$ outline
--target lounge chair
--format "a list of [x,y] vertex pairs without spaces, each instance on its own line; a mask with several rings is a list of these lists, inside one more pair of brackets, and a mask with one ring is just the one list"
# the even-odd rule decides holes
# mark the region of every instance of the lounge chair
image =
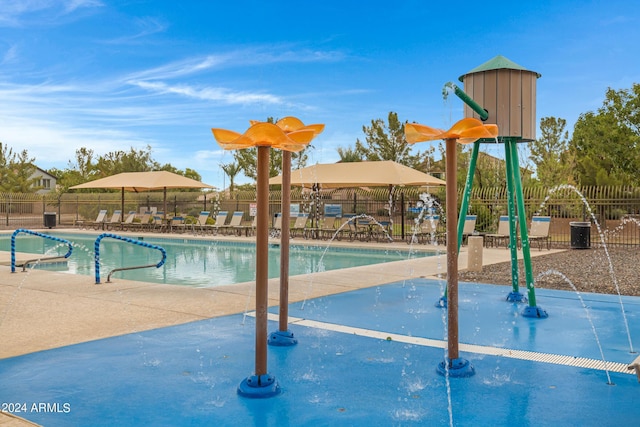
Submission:
[[181,216],[174,216],[171,220],[169,224],[169,232],[173,232],[184,233],[185,229],[186,229],[185,218]]
[[423,218],[421,223],[416,227],[414,229],[409,239],[408,243],[412,243],[410,242],[414,235],[418,243],[437,243],[441,241],[444,235],[437,232],[438,228],[440,219],[440,215],[428,215]]
[[305,236],[305,230],[307,227],[308,217],[309,217],[307,213],[298,213],[294,224],[290,230],[291,236],[292,238],[296,237],[299,233],[300,236]]
[[136,211],[129,211],[129,212],[125,221],[121,222],[120,226],[120,230],[124,231],[124,230],[129,228],[133,222],[136,216]]
[[107,211],[108,210],[100,210],[96,219],[97,220],[87,223],[85,228],[87,228],[91,227],[97,230],[99,228],[103,228],[104,230],[104,222],[106,221]]
[[241,225],[234,227],[235,231],[238,236],[242,236],[243,230],[246,236],[247,236],[255,234],[256,227],[257,221],[257,216],[254,216],[251,224],[249,225]]
[[215,222],[212,226],[211,228],[215,235],[216,234],[217,234],[219,230],[223,229],[225,226],[226,219],[228,215],[228,211],[219,211],[217,215],[216,214]]
[[370,241],[372,236],[372,227],[376,224],[367,218],[358,218],[352,223],[352,229],[351,240],[359,239],[361,241]]
[[549,251],[550,247],[550,243],[549,232],[551,217],[549,216],[533,216],[531,222],[530,231],[529,229],[528,237],[530,245],[534,242],[538,243],[539,250],[543,249],[542,248],[542,244],[546,242],[546,246]]
[[121,210],[114,210],[114,211],[109,221],[105,222],[104,225],[108,231],[116,228],[116,226],[120,227],[121,221]]
[[244,215],[244,211],[235,211],[232,215],[229,224],[228,224],[223,227],[223,230],[228,231],[229,234],[234,233],[235,233],[237,229],[236,228],[240,226],[242,222],[242,219]]
[[335,236],[335,240],[341,240],[346,234],[351,240],[352,228],[351,224],[354,220],[355,214],[344,214],[341,218],[339,223],[333,233],[331,237]]
[[326,214],[323,218],[321,224],[319,224],[319,238],[326,239],[330,239],[334,236],[336,231],[338,227],[337,228],[338,215]]
[[475,231],[476,224],[477,220],[477,215],[466,215],[462,233],[463,240],[462,241],[463,243],[467,240],[468,236],[472,235]]
[[206,223],[210,215],[210,211],[201,211],[196,221],[192,226],[192,230],[195,235],[198,231],[203,234],[206,234],[208,230],[212,230],[211,225]]
[[276,213],[275,215],[275,219],[273,224],[269,229],[269,234],[274,237],[277,237],[281,235],[282,229],[282,217],[281,213]]
[[143,231],[148,228],[149,228],[149,222],[151,218],[152,212],[150,211],[145,211],[140,219],[140,222],[132,222],[132,223],[129,228],[133,231]]
[[498,228],[497,233],[485,234],[485,243],[487,247],[500,247],[503,241],[505,243],[505,247],[509,249],[510,239],[510,225],[509,216],[504,215],[499,217]]
[[312,220],[307,227],[304,231],[304,238],[322,239],[331,236],[335,233],[335,223],[337,216],[335,215],[326,215],[316,220],[315,226]]
[[146,227],[148,230],[156,232],[165,232],[168,225],[164,217],[164,212],[156,212],[156,214],[151,217]]

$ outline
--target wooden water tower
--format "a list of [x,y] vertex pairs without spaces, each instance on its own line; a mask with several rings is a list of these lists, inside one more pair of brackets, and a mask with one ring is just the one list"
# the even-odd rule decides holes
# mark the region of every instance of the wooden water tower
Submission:
[[[488,118],[483,123],[498,125],[499,136],[516,138],[520,141],[531,141],[536,139],[536,81],[541,75],[535,72],[530,71],[502,56],[499,55],[471,70],[458,78],[464,85],[464,92],[488,112]],[[465,104],[464,111],[465,118],[473,117],[479,119],[481,117]]]
[[474,142],[468,169],[466,182],[458,220],[458,248],[460,247],[465,215],[467,212],[479,149],[481,143],[504,143],[507,186],[507,205],[509,217],[509,231],[512,268],[512,292],[507,296],[507,301],[516,302],[524,302],[528,300],[519,290],[517,250],[518,244],[518,226],[520,231],[529,305],[523,312],[523,317],[548,318],[546,311],[536,305],[536,301],[527,227],[527,219],[521,182],[517,143],[535,140],[536,124],[536,82],[540,74],[526,69],[502,56],[497,56],[459,77],[464,84],[464,91],[451,84],[446,85],[454,88],[455,92],[465,103],[464,112],[465,118],[476,118],[498,126],[498,136],[495,140],[481,139]]

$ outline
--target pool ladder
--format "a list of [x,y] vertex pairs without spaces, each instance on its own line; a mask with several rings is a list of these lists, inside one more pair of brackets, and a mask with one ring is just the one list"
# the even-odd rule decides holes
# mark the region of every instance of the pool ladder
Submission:
[[16,254],[15,256],[16,249],[15,244],[16,236],[21,233],[29,234],[41,237],[62,243],[67,244],[69,249],[67,253],[63,256],[59,255],[47,257],[41,257],[27,260],[22,263],[23,272],[26,271],[26,266],[29,264],[46,260],[63,259],[69,258],[73,250],[72,244],[67,240],[46,234],[41,233],[26,229],[16,229],[11,237],[11,272],[14,273],[16,265]]
[[156,264],[116,268],[109,272],[107,279],[107,283],[109,283],[111,276],[114,272],[137,269],[154,267],[159,268],[165,263],[167,255],[165,249],[159,246],[147,243],[143,241],[133,239],[110,233],[104,233],[99,235],[94,244],[95,254],[95,284],[100,284],[100,244],[102,239],[108,237],[145,247],[158,250],[162,253],[162,260]]

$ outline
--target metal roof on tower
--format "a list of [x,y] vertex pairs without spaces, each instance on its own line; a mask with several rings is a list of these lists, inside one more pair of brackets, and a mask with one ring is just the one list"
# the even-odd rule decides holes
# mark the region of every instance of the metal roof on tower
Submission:
[[507,69],[527,71],[532,72],[536,74],[539,79],[542,75],[533,71],[527,70],[523,67],[517,64],[505,57],[501,55],[497,55],[497,56],[482,64],[478,66],[464,74],[459,77],[459,81],[463,82],[466,75],[485,71],[501,69]]

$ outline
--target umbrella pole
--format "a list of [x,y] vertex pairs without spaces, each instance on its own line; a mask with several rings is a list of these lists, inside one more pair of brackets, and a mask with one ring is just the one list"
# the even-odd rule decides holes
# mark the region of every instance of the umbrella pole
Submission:
[[164,187],[163,196],[164,201],[163,208],[163,219],[166,220],[167,206],[167,191],[166,187]]
[[443,362],[438,365],[438,372],[453,377],[467,377],[475,374],[474,369],[468,361],[459,357],[458,328],[458,249],[457,226],[457,139],[446,139],[446,207],[447,273],[447,312],[448,352]]
[[279,385],[274,376],[267,374],[267,341],[268,275],[268,235],[269,227],[268,223],[269,215],[268,209],[269,187],[269,164],[270,146],[258,146],[257,171],[257,209],[256,232],[256,305],[255,369],[254,374],[243,380],[238,388],[238,394],[248,397],[272,397],[280,392]]
[[289,226],[290,222],[291,162],[291,152],[287,151],[282,151],[282,187],[281,210],[282,220],[280,254],[280,283],[279,306],[279,323],[278,330],[270,334],[268,341],[268,345],[283,346],[289,346],[297,344],[297,340],[294,336],[292,332],[288,330],[288,305],[289,283],[289,263],[290,233]]
[[125,212],[125,202],[124,187],[122,187],[121,192],[121,222],[123,222],[123,220]]

